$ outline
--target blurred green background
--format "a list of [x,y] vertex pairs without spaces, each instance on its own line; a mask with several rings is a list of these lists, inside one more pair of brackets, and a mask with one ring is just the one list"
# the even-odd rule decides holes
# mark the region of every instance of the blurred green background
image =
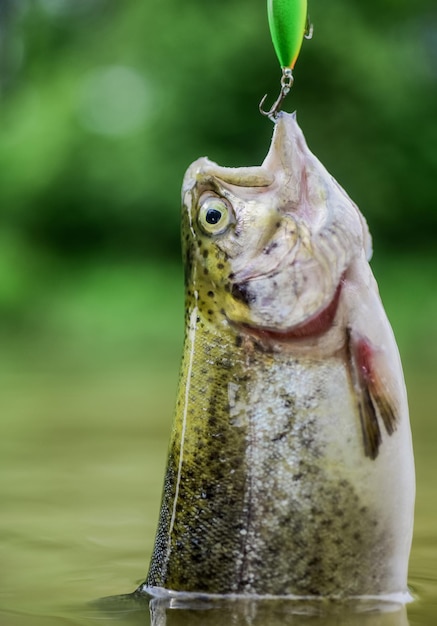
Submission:
[[[258,102],[267,91],[270,103],[278,91],[280,72],[268,33],[265,0],[0,0],[0,383],[1,389],[0,486],[5,513],[0,521],[2,560],[8,573],[1,582],[0,606],[15,607],[19,586],[32,580],[31,606],[49,589],[60,597],[68,580],[69,598],[82,597],[86,585],[91,597],[131,590],[144,577],[154,534],[182,341],[183,299],[179,241],[180,183],[189,162],[204,154],[223,165],[254,165],[264,160],[273,126],[258,114]],[[434,412],[437,365],[437,215],[435,197],[437,172],[437,9],[434,0],[311,0],[310,13],[315,28],[313,41],[305,41],[295,72],[295,87],[284,108],[296,110],[310,147],[360,206],[374,235],[374,268],[403,357],[409,390],[419,481],[417,536],[413,558],[413,580],[437,578],[429,562],[436,516],[434,444],[437,433]]]
[[[204,154],[226,166],[261,163],[268,146],[272,125],[258,115],[257,104],[265,92],[277,97],[279,70],[269,37],[263,0],[0,0],[1,55],[0,204],[2,226],[0,236],[0,316],[4,324],[41,330],[66,316],[72,289],[81,289],[84,300],[97,289],[108,290],[114,305],[141,289],[140,269],[179,263],[179,191],[182,175],[190,161]],[[370,223],[379,260],[388,254],[413,257],[434,254],[437,223],[434,194],[437,165],[437,30],[437,12],[434,0],[314,1],[309,5],[316,32],[311,42],[306,41],[297,65],[295,89],[286,106],[296,109],[310,146],[357,202]],[[44,300],[57,294],[59,311]],[[122,278],[119,272],[128,265],[135,269]],[[98,302],[86,302],[90,317]],[[77,331],[86,319],[77,319]],[[131,314],[139,313],[138,301]]]

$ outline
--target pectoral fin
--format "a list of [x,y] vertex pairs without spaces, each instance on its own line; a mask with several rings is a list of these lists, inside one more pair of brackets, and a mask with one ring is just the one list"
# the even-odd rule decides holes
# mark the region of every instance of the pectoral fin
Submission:
[[373,459],[377,457],[382,438],[377,415],[373,401],[368,386],[363,385],[360,381],[361,390],[358,394],[358,404],[365,451],[365,455]]
[[366,338],[358,335],[347,329],[347,347],[349,366],[352,380],[356,395],[362,430],[365,455],[373,460],[378,456],[379,448],[382,442],[382,436],[379,422],[381,418],[388,435],[392,435],[397,428],[397,412],[394,400],[389,388],[378,371],[377,357],[380,356],[380,351],[372,346]]

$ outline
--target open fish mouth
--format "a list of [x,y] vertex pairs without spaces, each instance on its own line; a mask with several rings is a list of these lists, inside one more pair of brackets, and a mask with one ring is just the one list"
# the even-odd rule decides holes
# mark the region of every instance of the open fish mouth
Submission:
[[257,326],[246,323],[240,323],[237,325],[247,333],[259,338],[277,342],[285,342],[321,336],[327,332],[332,326],[338,309],[343,282],[343,277],[335,290],[333,297],[329,303],[302,322],[284,330],[277,330],[270,328]]

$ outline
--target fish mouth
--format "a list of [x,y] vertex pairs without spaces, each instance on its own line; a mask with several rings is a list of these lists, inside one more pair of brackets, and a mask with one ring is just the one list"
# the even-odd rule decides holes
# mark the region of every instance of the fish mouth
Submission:
[[277,330],[269,328],[264,328],[244,323],[239,325],[244,331],[258,338],[278,342],[286,342],[318,337],[326,333],[332,327],[338,308],[343,282],[343,278],[337,287],[333,297],[327,306],[324,307],[302,322],[285,330]]

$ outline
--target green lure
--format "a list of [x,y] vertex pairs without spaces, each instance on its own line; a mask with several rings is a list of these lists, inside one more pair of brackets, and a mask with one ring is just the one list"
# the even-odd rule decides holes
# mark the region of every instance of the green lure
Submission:
[[300,51],[304,37],[312,38],[312,27],[309,21],[307,9],[307,0],[267,0],[268,8],[268,20],[273,44],[282,69],[281,90],[277,99],[269,110],[264,110],[263,106],[267,95],[260,101],[259,109],[261,113],[276,122],[284,99],[290,91],[294,81],[292,73]]
[[271,35],[274,47],[279,61],[282,68],[288,68],[293,69],[297,60],[307,28],[307,0],[268,0],[268,18]]

